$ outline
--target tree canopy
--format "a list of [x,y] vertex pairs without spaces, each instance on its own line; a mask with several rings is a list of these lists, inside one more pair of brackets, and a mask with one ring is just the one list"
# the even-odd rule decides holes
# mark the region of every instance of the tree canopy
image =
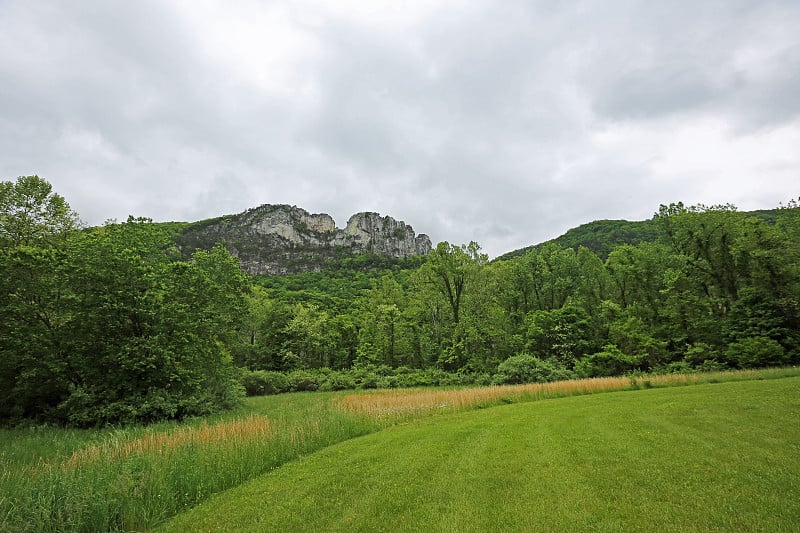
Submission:
[[248,283],[235,260],[222,248],[196,254],[184,263],[167,234],[147,219],[134,219],[77,232],[76,218],[63,198],[51,193],[49,185],[35,177],[17,179],[17,186],[3,182],[4,200],[2,216],[5,228],[14,228],[0,250],[0,267],[4,273],[0,295],[0,321],[4,324],[0,340],[0,417],[8,419],[31,418],[83,426],[122,422],[148,421],[204,414],[235,405],[240,395],[229,350],[245,306]]
[[85,230],[67,203],[43,179],[31,176],[0,184],[0,417],[7,422],[30,419],[83,426],[179,418],[213,412],[237,404],[244,384],[252,391],[309,390],[319,387],[338,388],[409,383],[410,372],[428,372],[419,383],[440,383],[445,372],[457,383],[510,383],[650,371],[666,372],[800,363],[800,207],[794,202],[768,213],[744,214],[732,206],[663,205],[647,225],[647,237],[637,242],[598,241],[602,255],[586,247],[546,243],[511,258],[489,262],[476,242],[458,246],[442,241],[427,257],[401,260],[363,256],[348,257],[327,270],[279,277],[248,278],[224,247],[188,254],[175,246],[176,227],[136,217]]

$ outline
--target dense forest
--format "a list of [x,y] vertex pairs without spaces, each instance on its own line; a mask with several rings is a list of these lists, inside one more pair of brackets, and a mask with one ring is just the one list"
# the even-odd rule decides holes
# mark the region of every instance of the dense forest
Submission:
[[593,236],[591,248],[573,242],[549,242],[490,262],[477,244],[439,243],[427,257],[400,260],[371,256],[344,257],[335,268],[281,277],[247,277],[223,247],[183,255],[175,243],[175,226],[138,218],[88,228],[45,180],[32,176],[0,183],[0,417],[7,423],[34,420],[79,426],[150,421],[206,414],[234,406],[242,395],[304,390],[479,383],[503,384],[632,373],[756,367],[800,363],[800,209],[796,202],[759,215],[739,212],[734,206],[663,205],[646,224],[625,223]]

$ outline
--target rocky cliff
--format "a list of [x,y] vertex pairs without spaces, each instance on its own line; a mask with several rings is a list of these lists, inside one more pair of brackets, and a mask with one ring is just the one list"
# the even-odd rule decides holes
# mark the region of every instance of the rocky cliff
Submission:
[[241,213],[191,224],[178,238],[178,245],[187,255],[197,249],[208,249],[221,242],[233,255],[239,258],[242,268],[251,274],[283,274],[320,269],[341,258],[356,254],[371,254],[400,258],[429,254],[432,246],[429,237],[423,234],[415,235],[412,227],[391,217],[369,212],[358,213],[350,217],[344,230],[337,228],[334,219],[326,214],[311,214],[297,206],[279,205],[263,205]]

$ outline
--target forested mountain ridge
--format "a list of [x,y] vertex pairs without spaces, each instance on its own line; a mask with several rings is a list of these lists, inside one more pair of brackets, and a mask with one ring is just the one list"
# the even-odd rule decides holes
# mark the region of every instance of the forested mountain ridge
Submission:
[[384,257],[403,258],[428,255],[432,247],[429,237],[424,234],[416,235],[412,227],[404,222],[372,212],[363,212],[352,215],[343,229],[337,228],[333,218],[326,214],[314,214],[295,206],[266,204],[241,213],[187,224],[175,240],[186,257],[197,250],[209,250],[220,243],[234,256],[238,258],[242,269],[252,275],[298,273],[319,270],[338,263],[344,258],[362,254],[370,254]]
[[[499,256],[496,260],[507,260],[523,256],[530,251],[549,243],[553,243],[563,248],[572,248],[576,250],[582,246],[587,248],[604,260],[615,247],[623,245],[636,245],[646,242],[655,242],[659,237],[659,230],[653,219],[639,221],[617,220],[596,220],[570,229],[562,235],[548,241],[514,250]],[[778,208],[770,210],[760,210],[741,213],[746,216],[754,216],[771,224],[775,223],[779,214]]]

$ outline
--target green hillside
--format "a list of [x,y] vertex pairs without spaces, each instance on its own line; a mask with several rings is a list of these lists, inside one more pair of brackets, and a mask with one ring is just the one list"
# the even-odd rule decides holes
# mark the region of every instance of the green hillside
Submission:
[[535,248],[547,243],[554,243],[561,247],[576,249],[580,246],[584,246],[605,260],[614,247],[625,244],[635,245],[644,242],[654,242],[658,236],[658,231],[652,220],[640,221],[612,220],[600,220],[584,224],[569,230],[564,234],[545,243],[526,247],[503,254],[496,260],[507,260],[522,256]]
[[[613,220],[600,220],[587,223],[571,229],[557,238],[538,244],[511,251],[500,256],[495,260],[507,260],[522,256],[532,250],[550,243],[554,243],[560,247],[577,249],[582,246],[587,248],[604,260],[614,248],[623,245],[637,245],[644,242],[655,242],[660,236],[658,226],[653,219],[641,221]],[[762,210],[742,213],[749,216],[754,216],[771,224],[775,224],[779,217],[780,211],[776,209]]]

